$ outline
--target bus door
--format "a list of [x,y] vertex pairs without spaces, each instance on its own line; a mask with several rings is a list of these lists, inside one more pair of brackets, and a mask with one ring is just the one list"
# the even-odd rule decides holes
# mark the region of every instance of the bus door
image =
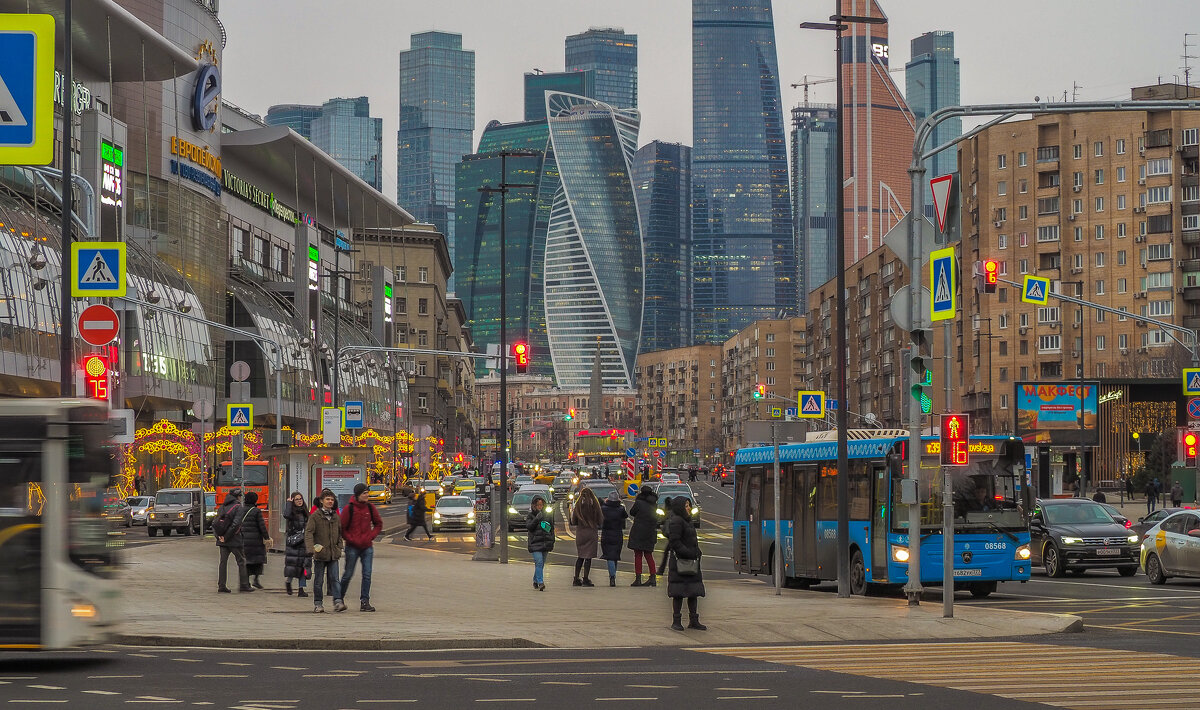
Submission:
[[764,468],[759,466],[740,468],[736,470],[735,493],[734,530],[736,554],[738,558],[738,572],[759,573],[765,557],[762,548],[762,501]]
[[793,504],[794,518],[793,536],[794,556],[793,575],[799,577],[818,578],[816,526],[816,467],[810,464],[794,464]]
[[765,472],[762,467],[757,467],[749,471],[747,492],[749,531],[747,564],[751,572],[763,571],[766,557],[763,547],[763,498],[764,488],[763,484]]
[[891,478],[887,465],[882,463],[876,463],[871,466],[872,500],[870,535],[871,561],[871,575],[874,581],[882,581],[886,579],[889,566],[888,547],[888,508],[891,499],[890,486]]
[[40,490],[37,483],[43,480],[43,462],[39,444],[36,440],[0,439],[0,554],[7,571],[0,575],[0,648],[39,645],[42,641],[42,591],[44,587],[43,573],[48,566],[43,563]]

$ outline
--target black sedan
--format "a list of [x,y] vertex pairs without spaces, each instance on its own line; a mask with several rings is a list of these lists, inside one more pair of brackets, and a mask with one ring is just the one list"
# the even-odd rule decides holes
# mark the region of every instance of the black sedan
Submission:
[[1041,564],[1049,577],[1060,577],[1068,571],[1081,574],[1085,569],[1114,568],[1123,576],[1133,576],[1137,572],[1139,564],[1139,537],[1114,520],[1112,516],[1101,504],[1085,499],[1072,498],[1040,500],[1033,511],[1030,524],[1032,564]]

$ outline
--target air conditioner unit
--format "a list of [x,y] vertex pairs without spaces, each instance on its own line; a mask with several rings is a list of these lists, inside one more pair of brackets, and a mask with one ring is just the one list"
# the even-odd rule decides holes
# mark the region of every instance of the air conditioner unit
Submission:
[[1127,348],[1121,348],[1120,351],[1121,355],[1128,355],[1129,352]]
[[1076,215],[1074,214],[1072,214],[1068,216],[1068,221],[1072,221],[1072,222],[1076,220]]
[[1145,236],[1138,236],[1136,237],[1135,238],[1135,242],[1140,243],[1145,242],[1146,238]]
[[1079,329],[1080,327],[1080,323],[1078,322],[1074,322],[1073,325],[1073,329]]
[[1071,357],[1074,358],[1079,358],[1080,354],[1078,350],[1072,350],[1071,353]]
[[1148,348],[1146,347],[1141,347],[1139,348],[1138,349],[1138,353],[1143,354],[1148,353]]
[[1146,209],[1144,206],[1137,206],[1132,210],[1136,213],[1144,213]]
[[414,328],[410,328],[409,331],[410,334],[415,334],[417,333],[417,329]]
[[1139,147],[1139,155],[1145,156],[1145,147],[1143,146],[1141,147]]
[[1178,287],[1177,290],[1177,294],[1178,294],[1182,295],[1184,292],[1184,287]]
[[1145,178],[1139,178],[1138,183],[1138,185],[1143,186],[1147,183]]
[[1028,330],[1028,327],[1021,327],[1019,330],[1020,335],[1026,335]]
[[1078,193],[1082,191],[1082,185],[1073,185],[1073,192]]
[[1076,267],[1075,267],[1071,269],[1070,273],[1073,274],[1077,274],[1082,273],[1082,268]]
[[998,220],[993,222],[994,227],[999,228],[1003,226],[1003,220]]

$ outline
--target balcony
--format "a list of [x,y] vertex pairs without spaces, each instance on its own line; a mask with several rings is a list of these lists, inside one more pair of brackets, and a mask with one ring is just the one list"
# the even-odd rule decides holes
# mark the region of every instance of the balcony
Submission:
[[438,390],[445,392],[447,394],[451,394],[452,392],[451,386],[448,380],[441,378],[437,379],[437,386]]
[[1188,259],[1184,259],[1180,261],[1180,269],[1186,272],[1200,272],[1200,258],[1190,258]]
[[1184,145],[1179,147],[1178,150],[1181,158],[1185,160],[1196,160],[1200,155],[1200,145]]
[[1181,242],[1186,245],[1195,245],[1200,244],[1200,230],[1186,230],[1182,232]]
[[1184,327],[1192,329],[1200,329],[1200,315],[1185,315],[1182,322]]
[[1185,301],[1195,302],[1200,301],[1200,286],[1186,286],[1183,290],[1183,297]]

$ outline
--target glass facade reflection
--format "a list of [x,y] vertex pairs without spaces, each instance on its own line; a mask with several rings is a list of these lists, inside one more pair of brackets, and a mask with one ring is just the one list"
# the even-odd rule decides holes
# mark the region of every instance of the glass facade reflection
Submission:
[[701,344],[720,344],[753,320],[793,315],[797,312],[796,263],[771,0],[693,0],[693,229],[694,341]]
[[313,121],[321,116],[322,110],[320,106],[295,104],[272,105],[268,110],[264,120],[267,125],[286,125],[300,135],[307,139],[312,140],[312,130],[311,125]]
[[807,311],[807,294],[835,276],[836,238],[838,233],[836,209],[836,107],[832,105],[810,105],[792,108],[792,195],[798,270],[798,290],[802,312]]
[[563,388],[588,387],[596,354],[600,348],[603,387],[631,389],[641,329],[644,291],[642,237],[630,168],[636,146],[640,118],[636,110],[616,108],[586,97],[556,93],[547,94],[547,113],[552,146],[562,183],[554,195],[545,247],[545,303],[547,332],[557,385]]
[[458,34],[432,31],[412,35],[410,49],[400,53],[400,128],[398,134],[398,204],[419,220],[434,223],[453,249],[455,221],[455,166],[463,156],[471,152],[474,112],[475,58],[474,51],[462,50],[462,37]]
[[594,98],[602,102],[618,108],[637,108],[637,35],[625,33],[621,28],[593,28],[585,32],[567,37],[565,44],[565,67],[567,72],[582,71],[591,71],[595,73],[594,93],[563,91]]
[[524,121],[537,121],[545,119],[545,92],[553,91],[591,97],[595,97],[595,72],[591,70],[546,73],[525,73],[524,78]]
[[[960,105],[960,64],[954,53],[954,33],[949,31],[926,32],[911,41],[911,59],[905,66],[906,100],[917,122],[942,107]],[[926,161],[927,178],[950,174],[957,170],[957,151],[952,148],[941,151]],[[929,147],[941,145],[961,135],[963,123],[959,117],[941,122],[934,130]],[[927,217],[934,218],[934,209],[930,188],[926,183],[924,203]]]
[[654,141],[638,149],[633,162],[632,173],[642,230],[645,255],[645,298],[640,353],[681,347],[691,343],[691,311],[692,295],[691,272],[691,148],[684,145]]
[[364,96],[351,99],[336,98],[326,102],[321,108],[321,115],[311,122],[312,142],[376,190],[382,190],[382,118],[370,118],[369,99]]

